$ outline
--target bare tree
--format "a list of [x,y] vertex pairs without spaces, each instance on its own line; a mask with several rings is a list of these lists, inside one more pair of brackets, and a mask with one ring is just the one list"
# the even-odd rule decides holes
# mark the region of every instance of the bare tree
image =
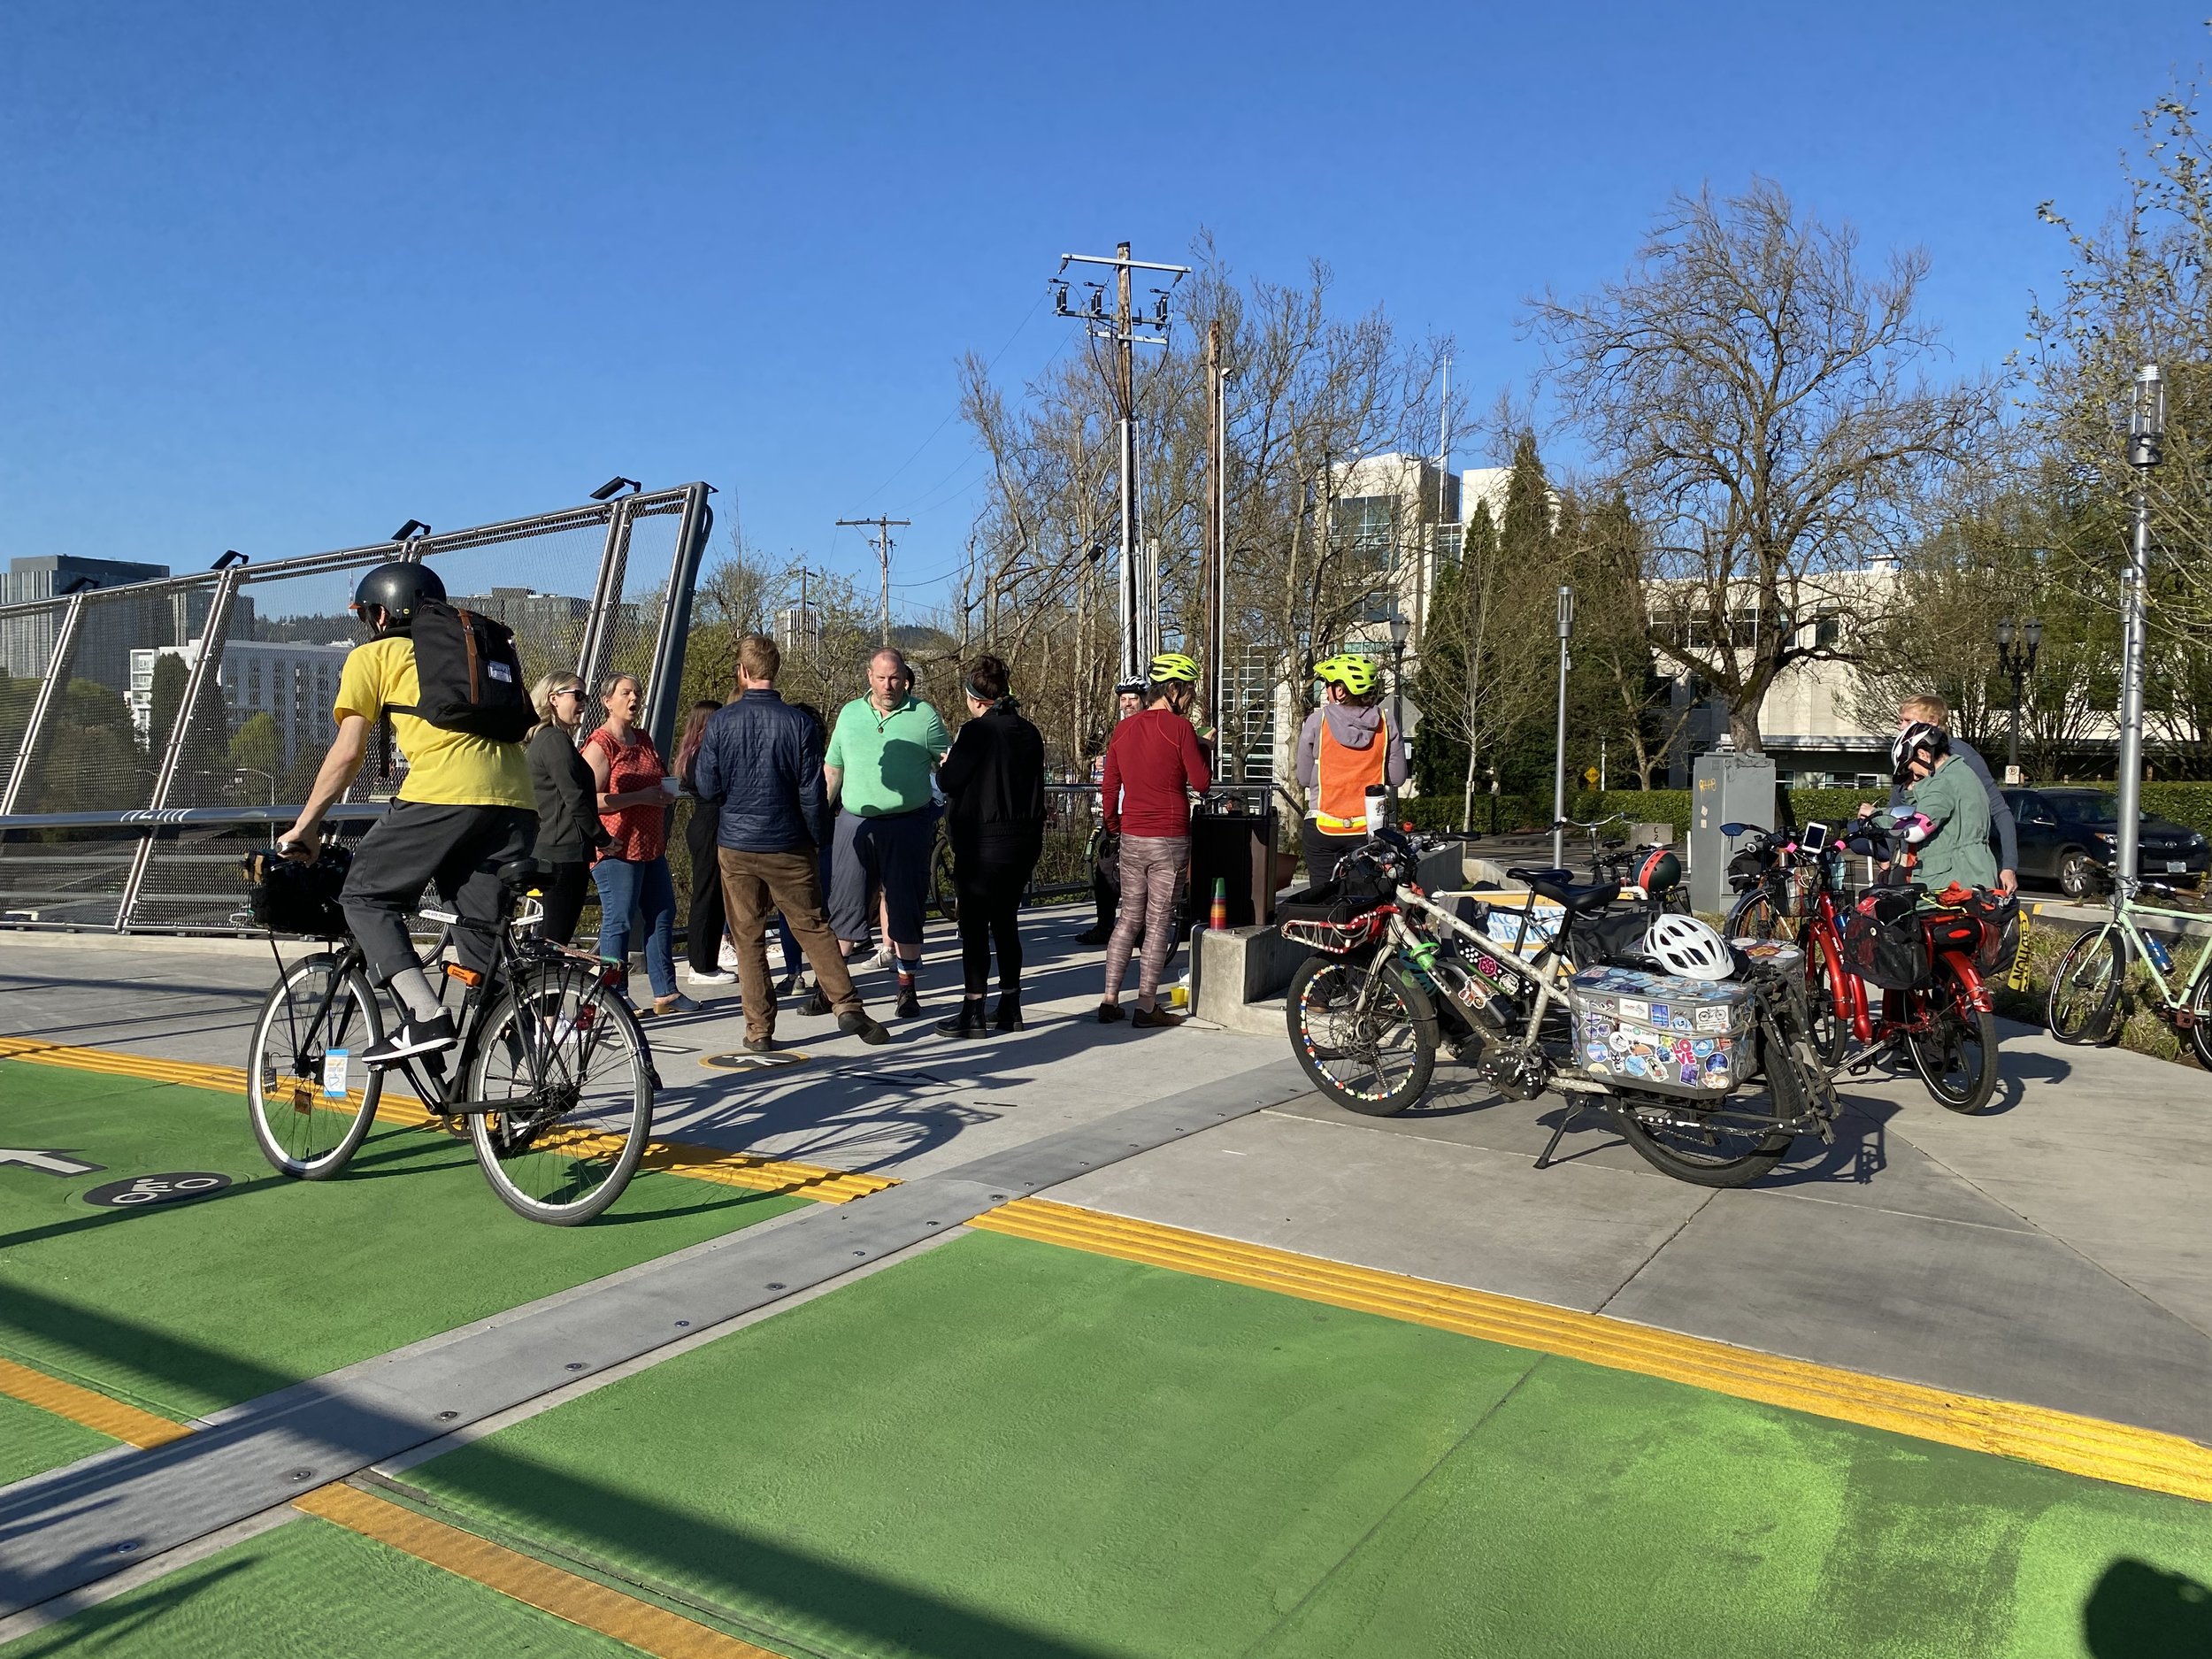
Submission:
[[1660,217],[1624,280],[1572,302],[1548,294],[1531,305],[1554,389],[1650,537],[1647,572],[1666,596],[1649,629],[1653,642],[1726,699],[1737,747],[1759,751],[1761,702],[1778,674],[1797,660],[1847,656],[1853,630],[1811,627],[1813,617],[1856,611],[1868,601],[1867,585],[1833,580],[1861,569],[1869,556],[1904,547],[1932,482],[1970,451],[1995,413],[1989,383],[1932,386],[1922,375],[1938,348],[1935,329],[1914,311],[1927,258],[1917,250],[1893,255],[1878,278],[1863,273],[1855,233],[1800,217],[1778,186],[1761,179],[1737,197],[1678,196]]

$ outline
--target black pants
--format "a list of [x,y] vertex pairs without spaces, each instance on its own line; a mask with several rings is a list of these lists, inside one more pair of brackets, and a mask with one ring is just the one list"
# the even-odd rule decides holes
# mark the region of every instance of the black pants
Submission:
[[1301,825],[1302,847],[1310,889],[1332,885],[1337,862],[1362,847],[1369,838],[1364,833],[1333,834],[1322,831],[1313,818],[1305,818]]
[[496,872],[503,865],[528,856],[536,838],[537,815],[527,808],[485,805],[442,805],[400,801],[395,803],[358,846],[342,891],[339,902],[380,986],[419,964],[403,919],[430,886],[460,914],[463,925],[455,929],[456,951],[464,967],[488,973],[495,959],[494,932],[505,900]]
[[1018,923],[1019,903],[1041,854],[1041,833],[954,841],[954,878],[963,959],[964,990],[968,997],[981,997],[988,989],[993,945],[996,946],[1001,992],[1019,991],[1023,960]]
[[703,975],[718,971],[720,949],[726,930],[726,913],[717,841],[719,812],[716,805],[695,802],[685,832],[690,858],[692,892],[687,918],[687,949],[691,970]]
[[548,864],[549,873],[541,885],[543,912],[540,936],[549,943],[566,945],[572,942],[586,898],[592,889],[589,864],[583,861],[559,861]]

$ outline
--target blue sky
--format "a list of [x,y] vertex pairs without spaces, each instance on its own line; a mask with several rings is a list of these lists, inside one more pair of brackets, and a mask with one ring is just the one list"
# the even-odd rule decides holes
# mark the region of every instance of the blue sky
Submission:
[[1925,298],[1964,367],[1996,365],[2019,341],[2030,289],[2053,286],[2065,244],[2034,216],[2042,199],[2093,220],[2117,198],[2119,153],[2141,108],[2210,55],[2200,11],[2177,4],[1491,5],[1379,12],[1348,5],[877,6],[106,4],[21,0],[0,11],[0,557],[55,550],[202,566],[227,546],[265,557],[373,541],[411,515],[450,528],[570,503],[618,471],[657,485],[708,479],[757,544],[872,576],[872,557],[833,519],[881,511],[915,520],[898,552],[901,608],[921,608],[958,557],[981,474],[953,410],[955,362],[974,348],[1015,379],[1048,361],[1070,328],[1038,303],[1059,253],[1133,240],[1140,257],[1178,259],[1203,226],[1237,271],[1293,280],[1315,256],[1333,265],[1343,310],[1384,304],[1403,326],[1457,336],[1455,381],[1478,404],[1532,368],[1520,301],[1546,284],[1573,293],[1617,273],[1669,192],[1769,174],[1823,216],[1854,222],[1871,250],[1918,242],[1934,259]]

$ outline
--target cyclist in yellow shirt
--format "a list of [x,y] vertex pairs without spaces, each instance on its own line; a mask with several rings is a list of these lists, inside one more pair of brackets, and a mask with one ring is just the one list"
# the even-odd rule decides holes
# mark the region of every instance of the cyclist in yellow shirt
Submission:
[[373,634],[345,659],[334,711],[339,727],[301,814],[278,844],[288,858],[312,863],[324,816],[342,798],[364,764],[371,727],[388,710],[408,770],[396,799],[357,849],[339,900],[377,982],[389,987],[400,1016],[398,1026],[357,1057],[372,1066],[451,1048],[457,1041],[453,1020],[424,972],[408,935],[404,918],[431,883],[463,918],[455,938],[462,966],[488,973],[494,956],[491,933],[503,902],[496,871],[531,854],[537,830],[534,792],[525,747],[434,726],[412,711],[420,698],[414,643],[408,634],[419,601],[446,599],[436,572],[411,561],[376,566],[363,577],[350,607]]

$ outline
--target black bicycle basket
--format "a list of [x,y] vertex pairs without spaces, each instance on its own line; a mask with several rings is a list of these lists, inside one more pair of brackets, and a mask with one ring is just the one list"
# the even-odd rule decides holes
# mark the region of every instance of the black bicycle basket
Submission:
[[1928,941],[1917,911],[1917,897],[1909,889],[1892,888],[1870,893],[1845,915],[1840,931],[1844,970],[1880,988],[1904,991],[1915,989],[1928,982],[1931,968]]
[[329,939],[343,938],[349,931],[337,899],[351,863],[352,852],[342,847],[325,846],[313,864],[303,864],[285,858],[270,849],[257,849],[246,855],[242,866],[242,877],[250,885],[249,911],[254,923],[273,933]]

